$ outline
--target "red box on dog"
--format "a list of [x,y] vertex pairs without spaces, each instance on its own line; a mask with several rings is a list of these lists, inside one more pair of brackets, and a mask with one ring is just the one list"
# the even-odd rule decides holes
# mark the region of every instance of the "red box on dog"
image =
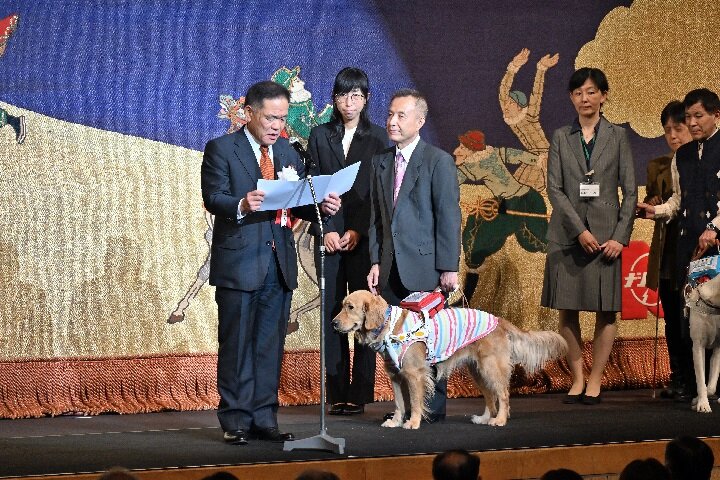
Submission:
[[444,309],[445,298],[441,292],[435,291],[431,292],[413,292],[400,302],[400,307],[413,311],[418,312],[426,311],[430,317],[434,316],[438,311]]

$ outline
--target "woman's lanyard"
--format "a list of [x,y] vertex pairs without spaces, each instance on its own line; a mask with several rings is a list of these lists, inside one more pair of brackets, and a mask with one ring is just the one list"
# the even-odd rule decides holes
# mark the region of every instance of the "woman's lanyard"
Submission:
[[590,159],[594,148],[595,140],[595,134],[588,144],[585,141],[583,135],[581,131],[581,142],[585,158],[588,172],[591,170],[590,163]]

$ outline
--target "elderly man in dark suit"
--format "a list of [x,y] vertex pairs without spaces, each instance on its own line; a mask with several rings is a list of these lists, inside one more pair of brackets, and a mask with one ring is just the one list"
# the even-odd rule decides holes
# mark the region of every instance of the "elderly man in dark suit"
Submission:
[[[396,305],[411,292],[432,290],[439,286],[444,292],[450,292],[457,288],[460,247],[461,214],[459,204],[459,188],[456,168],[452,157],[447,153],[423,141],[418,134],[427,117],[427,101],[418,91],[408,89],[396,92],[391,100],[386,127],[390,140],[396,145],[373,158],[374,174],[371,184],[371,213],[369,237],[371,268],[368,277],[368,287],[374,293],[380,293],[389,304]],[[431,413],[426,419],[431,422],[443,420],[445,416],[446,380],[436,383],[436,392],[430,404]]]
[[[265,193],[257,189],[258,178],[277,179],[277,172],[295,170],[301,178],[304,174],[304,167],[298,155],[280,135],[286,124],[290,94],[284,87],[270,80],[252,85],[246,94],[245,113],[249,122],[240,131],[211,140],[206,146],[201,169],[201,182],[203,201],[208,211],[215,215],[209,283],[216,286],[216,302],[218,306],[218,391],[221,397],[217,415],[227,443],[245,445],[250,437],[279,442],[293,439],[293,434],[280,432],[277,425],[278,388],[285,336],[293,289],[297,288],[297,261],[294,241],[287,211],[261,211]],[[323,201],[321,208],[325,215],[334,215],[340,207],[339,196],[332,194]],[[293,214],[313,220],[314,206],[293,209]]]

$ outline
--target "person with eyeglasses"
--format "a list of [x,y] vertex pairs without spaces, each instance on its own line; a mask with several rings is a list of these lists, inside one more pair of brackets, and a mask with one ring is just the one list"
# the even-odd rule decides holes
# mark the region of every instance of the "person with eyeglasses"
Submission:
[[[266,210],[262,207],[265,192],[257,188],[258,179],[276,180],[281,171],[294,170],[300,178],[305,177],[305,167],[298,154],[281,135],[287,120],[290,94],[284,86],[271,81],[263,81],[252,85],[245,96],[246,125],[238,131],[209,141],[205,147],[201,169],[202,199],[207,210],[215,216],[212,240],[209,283],[216,287],[215,298],[218,309],[218,339],[217,388],[220,398],[217,414],[225,442],[235,445],[246,445],[251,438],[274,442],[283,442],[295,438],[290,432],[281,432],[277,424],[278,390],[285,338],[293,291],[297,286],[297,260],[295,242],[289,216],[280,210]],[[321,201],[320,209],[324,215],[335,215],[341,207],[341,199],[336,193],[331,193]],[[294,215],[311,221],[316,218],[314,205],[293,208]]]
[[368,244],[368,234],[370,215],[369,192],[373,155],[387,148],[388,136],[384,129],[370,122],[368,113],[369,83],[367,74],[359,68],[346,67],[336,75],[332,95],[334,106],[331,120],[325,124],[314,127],[309,136],[308,149],[314,164],[314,174],[328,175],[360,161],[358,176],[351,190],[342,195],[342,207],[338,213],[324,224],[324,237],[320,238],[318,225],[311,226],[311,232],[315,237],[316,268],[319,269],[319,247],[322,243],[326,247],[325,267],[326,289],[325,318],[325,340],[327,400],[330,405],[328,413],[334,415],[350,415],[363,413],[365,404],[373,402],[376,359],[376,351],[354,342],[352,369],[352,376],[350,369],[350,350],[347,335],[338,333],[332,328],[331,321],[341,308],[343,298],[349,293],[366,287],[365,275],[370,268]]

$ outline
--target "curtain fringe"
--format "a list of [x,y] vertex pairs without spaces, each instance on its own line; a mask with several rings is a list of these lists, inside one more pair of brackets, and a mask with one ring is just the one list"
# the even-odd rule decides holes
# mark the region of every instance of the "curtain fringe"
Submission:
[[[154,412],[166,410],[199,410],[216,408],[219,400],[216,388],[216,354],[184,354],[113,358],[59,358],[0,362],[0,418],[21,418],[75,414],[95,415],[108,412],[125,414]],[[616,339],[603,379],[603,389],[652,388],[654,338],[624,338]],[[279,391],[280,405],[318,404],[319,400],[319,351],[287,351],[284,357]],[[572,383],[566,360],[548,362],[544,369],[528,378],[521,367],[516,368],[511,379],[511,393],[524,394],[567,391]],[[448,397],[459,397],[480,396],[464,368],[451,375],[448,384]],[[670,371],[665,339],[661,338],[658,343],[656,385],[668,382]],[[376,376],[375,401],[385,401],[393,399],[392,388],[379,359]],[[582,350],[586,369],[591,366],[592,343],[586,342]]]

